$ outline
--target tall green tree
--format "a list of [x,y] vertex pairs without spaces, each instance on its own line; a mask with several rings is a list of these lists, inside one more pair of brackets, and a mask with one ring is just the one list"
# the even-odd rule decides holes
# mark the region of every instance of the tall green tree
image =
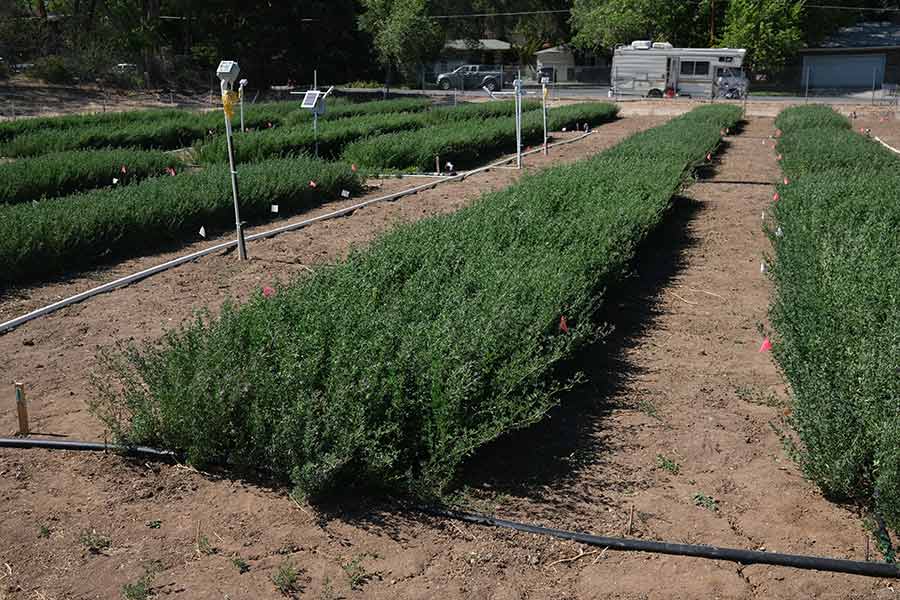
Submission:
[[727,10],[725,31],[721,43],[727,47],[746,48],[748,52],[746,63],[751,71],[771,73],[779,71],[784,65],[803,45],[804,35],[802,27],[805,0],[731,0]]
[[[688,47],[697,46],[708,46],[710,41],[710,27],[723,19],[726,0],[702,0],[695,2],[664,0],[573,0],[571,23],[576,33],[572,41],[578,46],[587,50],[608,50],[619,44],[626,44],[638,39],[669,42],[676,46]],[[711,11],[715,11],[715,19],[711,19]]]
[[359,27],[372,36],[379,61],[386,66],[412,67],[437,55],[445,41],[444,32],[435,20],[430,17],[428,0],[362,0],[363,12],[359,19]]

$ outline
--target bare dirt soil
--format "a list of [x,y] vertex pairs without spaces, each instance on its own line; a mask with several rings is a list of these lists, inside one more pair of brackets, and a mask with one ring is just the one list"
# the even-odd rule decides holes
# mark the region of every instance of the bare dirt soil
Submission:
[[[470,508],[536,524],[595,533],[859,559],[867,557],[867,535],[854,508],[830,504],[800,473],[782,447],[787,391],[769,355],[758,353],[771,287],[759,267],[769,246],[760,221],[780,176],[771,143],[773,120],[753,117],[742,133],[728,137],[713,169],[676,199],[666,224],[647,244],[623,290],[610,302],[604,317],[617,327],[611,339],[583,353],[576,365],[589,376],[540,425],[505,438],[479,453],[462,473],[461,496]],[[128,461],[115,456],[0,450],[0,598],[118,598],[126,585],[146,585],[158,598],[284,598],[272,580],[293,581],[288,596],[311,598],[532,598],[736,598],[899,598],[887,580],[649,554],[607,552],[547,538],[444,521],[409,511],[390,501],[358,500],[327,508],[296,504],[283,490],[172,465]],[[520,173],[498,170],[249,246],[253,261],[240,265],[231,254],[209,257],[30,323],[0,338],[0,381],[26,380],[33,403],[34,430],[82,439],[102,436],[102,428],[84,409],[97,348],[128,339],[151,340],[205,306],[214,311],[225,296],[243,298],[262,285],[303,273],[311,265],[332,262],[393,224],[460,208],[485,190],[509,185]],[[129,261],[92,275],[27,290],[0,303],[3,317],[168,258],[165,254]],[[660,119],[624,119],[600,128],[596,135],[527,162],[532,169],[589,155]],[[0,432],[15,430],[12,411],[0,415]]]
[[[188,95],[175,92],[170,93],[136,90],[132,91],[104,88],[94,84],[72,85],[54,85],[19,77],[0,81],[0,121],[23,117],[39,117],[81,113],[117,112],[150,108],[207,108],[212,106],[210,94]],[[217,101],[217,96],[211,98]]]

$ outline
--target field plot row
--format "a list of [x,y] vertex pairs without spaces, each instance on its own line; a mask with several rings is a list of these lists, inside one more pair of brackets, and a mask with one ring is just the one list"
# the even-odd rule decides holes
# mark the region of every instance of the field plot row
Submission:
[[[457,168],[464,169],[475,166],[502,153],[511,146],[515,148],[516,134],[508,116],[481,120],[476,119],[405,132],[372,137],[348,145],[343,154],[343,160],[377,171],[404,170],[433,171],[435,163],[435,157],[439,157],[442,165],[449,161]],[[558,107],[551,110],[548,122],[548,131],[559,131],[580,124],[595,126],[614,119],[618,112],[618,107],[608,103],[589,103]],[[543,141],[543,118],[540,110],[523,113],[522,139],[524,144],[537,144]]]
[[639,244],[665,217],[672,196],[691,167],[719,144],[721,127],[734,125],[741,113],[735,106],[705,106],[582,162],[545,170],[456,213],[401,227],[344,261],[240,306],[226,306],[219,318],[194,323],[167,336],[160,344],[135,349],[110,361],[111,384],[99,394],[92,408],[124,441],[184,450],[193,465],[221,464],[290,479],[304,493],[314,495],[351,483],[429,495],[440,493],[452,479],[460,462],[491,439],[539,420],[560,397],[559,363],[598,335],[594,316],[606,293],[623,277]]
[[[120,113],[28,119],[0,124],[0,156],[23,157],[76,149],[120,147],[151,149],[173,149],[189,146],[198,140],[223,133],[225,127],[222,113],[219,109],[201,113],[173,110],[152,110]],[[245,125],[252,129],[266,129],[280,126],[288,122],[294,125],[311,121],[311,112],[300,108],[298,102],[274,102],[245,106]],[[426,110],[431,104],[427,99],[401,99],[355,104],[340,100],[332,101],[324,120],[397,112],[412,112]],[[240,123],[236,112],[233,122],[236,126]]]
[[[462,123],[479,123],[483,120],[505,115],[501,120],[509,130],[514,108],[513,102],[493,102],[438,108],[429,111],[403,112],[392,114],[376,114],[352,118],[334,119],[320,123],[317,137],[309,123],[259,132],[235,138],[235,152],[238,160],[254,162],[270,158],[314,152],[318,137],[319,156],[334,158],[339,157],[346,145],[357,140],[394,132],[425,129],[432,133],[438,125],[450,130],[466,127]],[[193,155],[202,163],[223,162],[227,160],[225,139],[220,137],[196,143]],[[540,107],[539,103],[526,103],[525,110],[532,111]]]
[[[126,256],[195,238],[201,225],[212,233],[216,228],[233,226],[234,213],[227,165],[216,165],[195,173],[153,178],[131,186],[102,190],[31,204],[0,205],[0,264],[5,265],[0,274],[0,286],[41,278],[95,265],[106,257]],[[289,215],[338,197],[343,190],[358,194],[364,183],[348,164],[329,163],[306,157],[271,160],[241,168],[241,218],[257,219],[269,216],[271,205],[278,204],[280,215]]]
[[802,107],[785,110],[775,123],[784,133],[778,144],[787,183],[778,187],[780,198],[773,208],[778,230],[772,237],[776,260],[771,272],[777,289],[770,316],[778,335],[774,354],[791,386],[794,398],[792,421],[802,443],[800,454],[805,471],[829,496],[847,500],[870,499],[894,528],[900,529],[900,331],[900,202],[900,159],[870,139],[853,132],[848,121],[827,107]]
[[[0,189],[0,257],[7,266],[0,274],[0,286],[43,278],[194,238],[202,225],[211,233],[232,223],[229,179],[225,165],[211,160],[203,169],[176,174],[185,168],[172,154],[135,150],[96,150],[63,152],[14,161],[0,166],[4,179]],[[362,170],[370,165],[360,161],[360,169],[312,159],[303,151],[311,149],[312,131],[308,125],[239,135],[238,151],[246,155],[255,147],[257,162],[240,165],[242,218],[255,219],[271,217],[270,204],[279,204],[278,216],[286,216],[338,196],[344,190],[355,193],[363,187]],[[409,101],[388,101],[364,110],[360,116],[330,121],[320,141],[329,154],[340,154],[346,142],[368,135],[376,141],[380,132],[417,126],[432,143],[417,142],[430,150],[464,152],[469,156],[488,158],[514,146],[513,103],[507,102],[465,105],[412,113],[376,114],[393,108],[410,108]],[[616,106],[605,103],[560,107],[552,112],[552,124],[563,126],[573,121],[599,123],[615,116]],[[527,112],[529,135],[540,135],[540,111]],[[201,157],[204,150],[225,156],[224,143],[200,145]],[[505,118],[482,118],[507,113]]]

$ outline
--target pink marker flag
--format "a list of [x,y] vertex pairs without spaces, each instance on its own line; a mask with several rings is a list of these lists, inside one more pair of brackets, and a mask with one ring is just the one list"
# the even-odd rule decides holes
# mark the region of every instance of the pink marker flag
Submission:
[[759,349],[760,354],[761,353],[766,352],[772,350],[772,345],[768,337],[766,337],[763,341]]
[[711,161],[711,153],[708,152],[706,156],[706,160],[709,161]]
[[266,286],[262,288],[262,293],[265,298],[267,298],[271,297],[275,295],[275,291],[272,287]]
[[776,191],[773,196],[773,201],[777,202],[780,198],[780,196],[778,192]]
[[122,165],[120,170],[122,174],[127,174],[127,167],[124,165]]
[[790,182],[788,178],[786,177],[784,177],[783,181],[784,185],[789,185]]
[[317,186],[316,182],[312,180],[310,180],[309,185],[309,187],[314,188],[318,187]]
[[352,164],[351,166],[351,170],[354,172],[356,172],[358,169],[356,164]]
[[569,329],[567,324],[567,320],[565,316],[561,316],[560,320],[559,325],[560,330],[564,333],[568,333]]

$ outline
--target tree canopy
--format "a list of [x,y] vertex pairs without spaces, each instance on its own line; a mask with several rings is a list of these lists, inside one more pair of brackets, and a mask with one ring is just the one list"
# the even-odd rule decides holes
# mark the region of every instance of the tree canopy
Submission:
[[830,0],[820,5],[807,0],[311,0],[300,2],[278,2],[268,0],[6,0],[0,3],[0,56],[8,62],[30,62],[40,57],[55,56],[80,79],[96,77],[117,63],[137,63],[139,72],[157,81],[206,81],[218,59],[236,58],[257,83],[311,80],[312,70],[317,68],[322,81],[380,78],[385,68],[408,69],[435,59],[448,39],[500,38],[512,43],[523,63],[532,63],[536,50],[565,42],[586,51],[609,53],[617,45],[641,39],[669,42],[677,46],[701,47],[723,45],[747,48],[753,70],[776,71],[804,44],[814,44],[840,27],[861,20],[900,20],[900,0]]

